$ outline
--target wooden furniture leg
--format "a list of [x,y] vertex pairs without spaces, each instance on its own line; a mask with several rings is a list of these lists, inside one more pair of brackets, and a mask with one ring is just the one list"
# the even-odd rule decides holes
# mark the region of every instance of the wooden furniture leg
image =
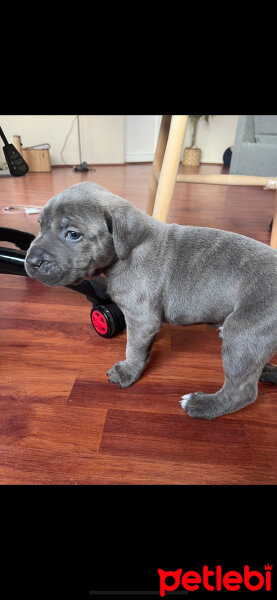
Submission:
[[167,218],[168,213],[175,185],[180,162],[180,157],[182,149],[188,117],[188,115],[173,115],[171,121],[170,129],[158,184],[154,208],[152,216],[160,221],[165,222]]
[[273,220],[272,229],[271,233],[270,246],[276,249],[277,249],[277,188],[275,191],[275,200],[274,211]]
[[154,159],[152,168],[146,213],[163,222],[166,221],[174,189],[176,182],[203,183],[217,185],[265,185],[265,189],[275,189],[275,201],[273,223],[270,242],[270,246],[277,249],[277,178],[260,177],[223,174],[178,174],[181,153],[188,119],[188,115],[163,115]]
[[148,199],[146,211],[146,214],[152,216],[156,196],[157,188],[157,180],[155,175],[156,171],[160,171],[163,161],[166,147],[167,143],[171,120],[171,115],[163,115],[162,120],[160,126],[159,134],[152,168],[151,177],[148,195]]

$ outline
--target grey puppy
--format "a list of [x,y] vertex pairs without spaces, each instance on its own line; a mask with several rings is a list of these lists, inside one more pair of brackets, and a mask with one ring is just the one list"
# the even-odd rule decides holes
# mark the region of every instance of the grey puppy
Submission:
[[176,325],[186,325],[206,322],[218,326],[223,325],[222,355],[225,379],[222,389],[212,395],[200,392],[184,395],[180,404],[191,417],[209,419],[237,411],[256,400],[259,380],[277,383],[277,366],[266,363],[277,350],[277,251],[262,243],[238,234],[210,228],[164,224],[145,214],[130,203],[95,183],[85,182],[71,186],[51,199],[40,213],[41,231],[31,245],[26,256],[25,267],[28,275],[48,285],[61,286],[75,283],[103,272],[107,280],[109,295],[124,313],[127,331],[126,360],[118,362],[108,372],[109,380],[125,388],[137,381],[148,362],[155,337],[164,321]]

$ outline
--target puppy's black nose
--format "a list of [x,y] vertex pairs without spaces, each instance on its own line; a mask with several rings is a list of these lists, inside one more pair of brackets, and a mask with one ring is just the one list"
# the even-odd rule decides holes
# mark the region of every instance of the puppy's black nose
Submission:
[[27,257],[26,256],[27,263],[28,263],[34,267],[40,267],[43,262],[44,262],[45,258],[43,249],[42,249],[38,247],[34,246],[30,251]]

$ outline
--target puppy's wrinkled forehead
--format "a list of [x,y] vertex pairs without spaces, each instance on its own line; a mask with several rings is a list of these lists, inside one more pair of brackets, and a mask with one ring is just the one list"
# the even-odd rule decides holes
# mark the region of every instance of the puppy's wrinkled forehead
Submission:
[[70,198],[70,195],[61,194],[52,198],[43,209],[40,214],[40,219],[41,227],[46,228],[50,227],[56,230],[60,229],[64,229],[70,226],[73,226],[82,228],[87,227],[93,223],[99,221],[101,215],[97,204],[91,199],[79,198],[78,200]]

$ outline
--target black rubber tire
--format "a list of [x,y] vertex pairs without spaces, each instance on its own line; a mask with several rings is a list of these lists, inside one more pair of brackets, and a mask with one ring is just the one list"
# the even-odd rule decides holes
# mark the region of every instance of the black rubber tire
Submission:
[[[124,329],[125,325],[125,321],[123,313],[115,303],[110,303],[105,305],[95,304],[91,311],[91,322],[94,329],[99,336],[106,338],[111,338]],[[95,325],[93,318],[98,321],[99,324]],[[102,327],[101,322],[103,325]]]

